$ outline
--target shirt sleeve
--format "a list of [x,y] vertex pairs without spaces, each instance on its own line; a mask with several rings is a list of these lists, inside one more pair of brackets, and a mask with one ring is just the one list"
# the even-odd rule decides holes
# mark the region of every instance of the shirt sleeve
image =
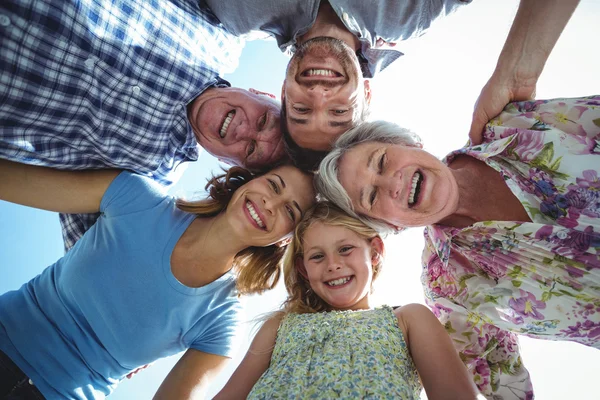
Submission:
[[114,216],[127,214],[149,209],[164,201],[166,196],[165,189],[151,179],[128,171],[123,171],[113,180],[104,194],[100,206],[100,212],[108,216]]
[[241,322],[243,313],[238,298],[228,303],[227,307],[217,318],[213,318],[211,324],[199,338],[196,338],[190,347],[203,352],[232,358],[235,354],[239,346],[238,340],[243,332],[243,327]]
[[461,281],[450,272],[461,268],[451,256],[447,264],[443,263],[427,244],[423,256],[426,303],[444,326],[478,388],[489,399],[499,398],[508,399],[533,399],[533,390],[529,373],[524,366],[520,355],[517,335],[493,325],[486,317],[471,311],[453,299],[452,293],[460,291]]

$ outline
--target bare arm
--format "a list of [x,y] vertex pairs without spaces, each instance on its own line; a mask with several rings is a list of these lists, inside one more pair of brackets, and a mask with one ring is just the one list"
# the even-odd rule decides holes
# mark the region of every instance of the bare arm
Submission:
[[482,90],[476,104],[469,136],[473,144],[480,144],[482,140],[482,132],[485,125],[488,121],[498,115],[509,102],[527,100],[534,97],[537,81],[550,54],[559,37],[578,4],[580,0],[521,0],[516,16],[500,56],[494,73]]
[[269,367],[272,353],[276,340],[277,332],[281,320],[280,316],[269,319],[265,322],[255,337],[246,355],[225,386],[217,395],[213,400],[246,399],[255,384],[264,372]]
[[110,184],[120,171],[114,170],[101,170],[67,171],[12,162],[5,160],[0,160],[0,199],[36,208],[65,213],[89,213],[99,211],[101,199]]
[[162,383],[154,397],[154,400],[169,400],[176,399],[180,400],[197,399],[204,399],[206,388],[223,368],[230,359],[227,357],[206,353],[189,348],[173,368]]
[[395,311],[398,320],[405,337],[412,357],[429,400],[461,400],[476,399],[479,393],[444,328],[429,309],[419,304],[409,304]]

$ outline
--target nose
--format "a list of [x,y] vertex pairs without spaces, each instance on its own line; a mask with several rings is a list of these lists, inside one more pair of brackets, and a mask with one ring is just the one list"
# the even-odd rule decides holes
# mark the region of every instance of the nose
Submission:
[[395,176],[387,176],[383,178],[384,182],[382,185],[384,189],[388,191],[389,194],[392,199],[396,199],[399,195],[402,187],[401,182],[400,176],[393,175]]
[[274,195],[272,196],[264,196],[263,199],[263,203],[265,211],[270,215],[274,215],[278,209],[283,207],[285,200],[282,195]]
[[333,272],[342,268],[342,265],[340,261],[341,261],[339,255],[333,255],[335,256],[329,258],[329,262],[327,266],[328,273],[329,272]]
[[308,93],[312,100],[316,103],[315,107],[324,105],[323,104],[327,101],[331,94],[331,90],[323,85],[315,85],[309,88]]

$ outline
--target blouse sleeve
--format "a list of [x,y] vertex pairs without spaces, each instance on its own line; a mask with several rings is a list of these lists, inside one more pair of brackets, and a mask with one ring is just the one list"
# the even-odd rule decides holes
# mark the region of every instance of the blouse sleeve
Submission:
[[424,252],[424,269],[422,278],[426,295],[426,303],[444,326],[451,338],[461,358],[472,375],[479,390],[489,399],[500,398],[504,400],[533,399],[533,390],[529,374],[522,362],[520,355],[517,335],[497,327],[484,317],[471,311],[461,304],[456,299],[461,297],[461,279],[456,280],[452,271],[462,267],[454,264],[458,262],[451,257],[447,263],[443,263],[428,243]]
[[578,154],[600,152],[600,95],[580,98],[564,98],[517,102],[509,103],[505,108],[502,113],[488,123],[484,131],[484,137],[486,142],[497,140],[508,136],[522,130],[555,133],[561,136],[562,147],[572,148]]

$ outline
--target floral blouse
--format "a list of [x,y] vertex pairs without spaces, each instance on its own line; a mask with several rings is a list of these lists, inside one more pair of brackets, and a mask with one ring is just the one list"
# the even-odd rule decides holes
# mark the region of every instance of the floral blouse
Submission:
[[463,229],[434,225],[426,228],[422,280],[428,305],[445,326],[482,393],[493,400],[533,399],[533,390],[529,375],[519,354],[517,334],[548,340],[569,340],[600,349],[600,95],[586,98],[543,100],[512,103],[486,126],[484,144],[460,149],[448,155],[443,161],[448,164],[458,155],[465,154],[482,161],[499,172],[514,195],[520,200],[532,222],[492,221],[479,222]]

